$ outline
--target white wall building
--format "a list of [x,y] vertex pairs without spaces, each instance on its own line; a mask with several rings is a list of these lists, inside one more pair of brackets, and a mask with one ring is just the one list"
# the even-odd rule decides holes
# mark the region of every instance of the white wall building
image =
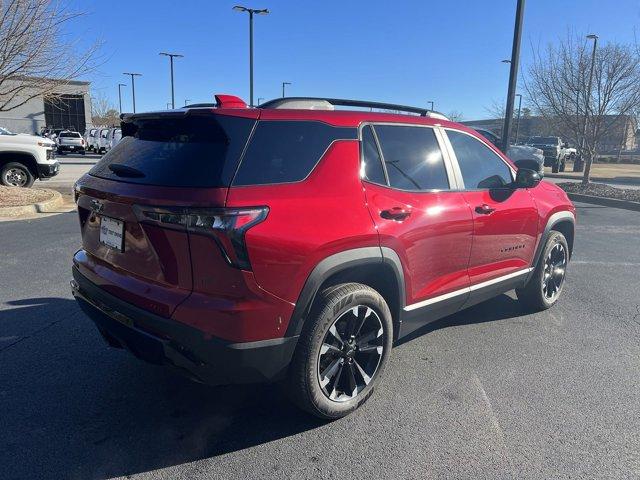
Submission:
[[91,105],[89,91],[90,82],[81,81],[68,81],[55,92],[55,96],[45,97],[39,96],[31,99],[24,104],[12,110],[0,112],[0,127],[4,127],[15,133],[39,134],[43,128],[72,128],[82,133],[85,131],[86,127],[91,125]]

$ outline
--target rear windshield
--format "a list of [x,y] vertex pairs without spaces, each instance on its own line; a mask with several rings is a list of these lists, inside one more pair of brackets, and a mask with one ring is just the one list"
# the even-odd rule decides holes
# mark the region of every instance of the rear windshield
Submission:
[[151,185],[181,187],[226,187],[230,184],[238,164],[240,156],[256,120],[239,117],[207,114],[174,117],[167,115],[151,118],[142,118],[123,123],[122,130],[123,138],[90,170],[90,174],[97,177],[132,183]]
[[77,132],[61,132],[60,135],[61,138],[81,138],[81,134]]

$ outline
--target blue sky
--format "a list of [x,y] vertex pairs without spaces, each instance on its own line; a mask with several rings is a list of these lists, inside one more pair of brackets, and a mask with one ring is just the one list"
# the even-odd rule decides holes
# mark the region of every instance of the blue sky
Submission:
[[[474,1],[470,0],[428,1],[314,1],[252,0],[247,6],[270,9],[270,15],[255,17],[255,97],[270,99],[281,95],[281,81],[290,81],[287,95],[355,98],[425,106],[430,99],[441,112],[460,111],[467,120],[488,117],[486,107],[506,96],[509,67],[499,61],[510,56],[516,0]],[[248,16],[231,10],[235,1],[211,0],[158,0],[112,1],[74,0],[77,8],[87,11],[87,15],[73,25],[72,32],[82,46],[102,41],[101,66],[91,77],[93,94],[107,96],[117,107],[117,82],[130,83],[121,72],[134,71],[144,74],[136,80],[137,111],[163,109],[170,100],[168,59],[157,54],[161,51],[172,51],[186,55],[175,64],[176,103],[212,101],[213,92],[236,94],[248,101]],[[640,17],[640,0],[529,0],[526,5],[521,70],[528,64],[532,46],[544,45],[566,35],[568,27],[578,33],[598,33],[602,41],[632,42]],[[131,111],[130,87],[123,89],[123,110]]]

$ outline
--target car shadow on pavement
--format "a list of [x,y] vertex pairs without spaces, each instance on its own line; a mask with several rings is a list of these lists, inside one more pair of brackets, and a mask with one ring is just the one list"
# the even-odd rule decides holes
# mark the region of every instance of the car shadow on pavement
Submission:
[[[125,351],[107,347],[90,321],[81,313],[74,300],[58,298],[37,298],[0,303],[0,337],[12,337],[11,343],[0,344],[0,411],[4,412],[0,422],[0,463],[6,467],[3,478],[110,478],[141,473],[215,457],[271,442],[322,426],[323,422],[300,411],[289,402],[278,386],[258,385],[213,387],[195,383],[164,368],[145,364]],[[505,294],[479,305],[428,325],[414,334],[412,338],[440,328],[499,320],[520,315],[522,311],[516,301]]]
[[150,471],[213,457],[270,442],[321,426],[323,422],[300,411],[291,405],[278,385],[210,386],[196,383],[166,369],[141,362],[126,351],[107,347],[91,322],[70,298],[34,298],[0,303],[0,353],[0,461],[3,466],[3,478],[109,478]]

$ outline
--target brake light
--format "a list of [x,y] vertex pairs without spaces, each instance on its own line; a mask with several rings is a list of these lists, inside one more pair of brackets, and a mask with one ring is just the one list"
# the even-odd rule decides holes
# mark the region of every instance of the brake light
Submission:
[[227,262],[233,267],[245,270],[251,270],[245,239],[245,235],[247,230],[265,219],[268,213],[268,207],[230,208],[217,208],[209,209],[173,207],[169,208],[160,208],[145,206],[133,206],[140,223],[158,225],[163,227],[186,231],[192,234],[198,234],[210,236],[215,240]]

